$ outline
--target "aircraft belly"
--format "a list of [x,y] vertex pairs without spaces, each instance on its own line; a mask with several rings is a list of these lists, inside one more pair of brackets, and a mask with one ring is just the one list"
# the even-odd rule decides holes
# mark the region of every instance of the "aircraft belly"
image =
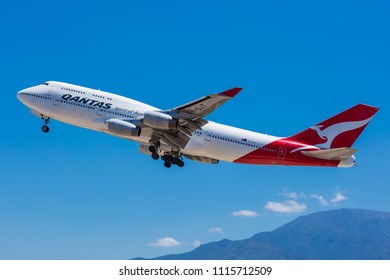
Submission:
[[187,144],[185,148],[183,149],[183,153],[196,156],[208,156],[205,154],[204,147],[202,141],[200,137],[196,137],[195,139],[194,135]]
[[202,156],[229,162],[232,162],[237,159],[253,151],[256,148],[230,143],[224,143],[221,141],[205,141],[203,138],[199,137],[196,139],[191,139],[188,143],[183,151],[183,153],[195,156]]
[[215,142],[210,142],[205,144],[206,148],[205,149],[205,153],[206,153],[208,157],[219,159],[224,161],[231,162],[240,157],[243,155],[250,153],[254,148],[249,147],[240,145],[241,144],[226,143],[222,143],[219,141],[213,141]]

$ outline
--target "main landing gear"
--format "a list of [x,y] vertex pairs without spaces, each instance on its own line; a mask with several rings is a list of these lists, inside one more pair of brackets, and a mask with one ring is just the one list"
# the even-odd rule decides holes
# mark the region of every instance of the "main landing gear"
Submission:
[[43,121],[44,119],[44,124],[41,128],[41,129],[44,133],[48,133],[50,129],[49,130],[48,123],[50,122],[50,118],[48,117],[46,117],[42,116]]
[[[176,166],[182,167],[184,166],[184,162],[183,162],[178,154],[164,152],[166,153],[160,157],[164,161],[164,165],[166,168],[170,168],[173,165],[178,165]],[[149,152],[151,152],[151,157],[155,160],[159,159],[160,156],[159,155],[157,152],[157,147],[153,145],[149,146]]]
[[164,161],[164,165],[166,168],[170,168],[173,165],[178,165],[176,166],[182,167],[184,166],[184,162],[177,156],[173,156],[169,154],[165,154],[167,155],[164,155],[160,158]]
[[155,160],[159,159],[159,153],[158,155],[156,146],[151,145],[150,147],[149,145],[149,152],[153,153],[151,155],[151,157]]

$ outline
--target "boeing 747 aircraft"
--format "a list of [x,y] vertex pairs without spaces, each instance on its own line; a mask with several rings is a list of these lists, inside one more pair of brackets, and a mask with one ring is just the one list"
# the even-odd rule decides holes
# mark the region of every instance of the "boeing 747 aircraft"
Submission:
[[62,82],[51,81],[19,91],[16,96],[35,115],[43,119],[42,132],[49,132],[48,123],[53,119],[81,127],[98,131],[138,142],[140,151],[149,155],[156,160],[161,158],[168,169],[173,165],[184,167],[183,157],[199,162],[215,164],[221,161],[251,164],[298,166],[352,167],[355,163],[354,154],[357,150],[351,147],[378,110],[377,107],[361,104],[355,106],[290,137],[277,137],[254,132],[209,121],[205,117],[240,92],[242,88],[234,88],[218,94],[211,94],[186,104],[167,110],[162,110],[140,102],[118,95]]

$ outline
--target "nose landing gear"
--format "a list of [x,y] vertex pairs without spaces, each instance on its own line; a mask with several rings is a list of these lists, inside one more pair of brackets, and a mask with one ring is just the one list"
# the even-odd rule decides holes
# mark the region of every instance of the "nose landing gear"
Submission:
[[41,128],[41,129],[44,133],[48,133],[50,129],[49,130],[48,123],[50,122],[50,118],[48,117],[42,116],[43,121],[44,119],[44,124]]

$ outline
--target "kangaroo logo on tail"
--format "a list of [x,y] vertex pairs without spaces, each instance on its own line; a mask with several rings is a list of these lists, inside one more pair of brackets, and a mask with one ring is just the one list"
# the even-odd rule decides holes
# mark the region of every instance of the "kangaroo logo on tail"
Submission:
[[[378,107],[371,106],[363,104],[358,104],[328,119],[306,129],[286,139],[300,142],[307,147],[310,146],[325,149],[338,148],[351,147],[365,127],[370,121],[379,109]],[[293,152],[304,149],[304,147],[300,147],[300,148],[293,150]]]
[[311,127],[312,130],[316,131],[318,135],[321,139],[326,140],[326,142],[321,144],[319,143],[314,145],[321,148],[328,149],[330,148],[333,141],[337,136],[344,132],[345,132],[359,128],[367,124],[373,118],[371,117],[365,120],[353,122],[344,122],[335,124],[328,127],[322,130],[320,129],[324,126],[322,125],[316,125]]

